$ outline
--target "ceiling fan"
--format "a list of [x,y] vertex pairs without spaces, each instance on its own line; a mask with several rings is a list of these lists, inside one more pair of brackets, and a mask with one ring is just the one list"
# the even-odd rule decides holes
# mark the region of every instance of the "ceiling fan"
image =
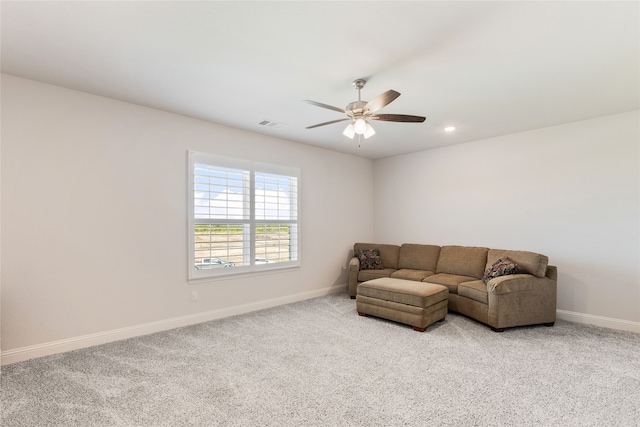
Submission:
[[366,80],[362,79],[357,79],[352,81],[358,92],[358,100],[350,103],[343,109],[325,104],[309,100],[304,101],[316,106],[340,112],[345,114],[349,117],[321,123],[307,127],[306,129],[310,129],[349,120],[351,121],[342,134],[352,139],[357,133],[360,147],[360,137],[362,136],[366,139],[375,134],[375,131],[368,120],[376,120],[398,122],[421,123],[425,121],[426,117],[410,115],[394,114],[374,114],[400,96],[399,92],[392,90],[387,91],[368,102],[361,100],[361,89],[366,85]]

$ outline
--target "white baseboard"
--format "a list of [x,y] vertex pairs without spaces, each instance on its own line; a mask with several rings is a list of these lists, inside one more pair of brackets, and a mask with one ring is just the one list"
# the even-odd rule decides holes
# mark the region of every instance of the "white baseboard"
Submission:
[[1,366],[40,357],[70,351],[134,337],[218,319],[309,299],[342,292],[346,294],[347,284],[325,288],[236,306],[179,317],[118,329],[51,342],[4,351],[0,355]]
[[556,310],[557,318],[564,320],[580,323],[589,324],[612,329],[640,333],[640,322],[629,321],[625,320],[581,313],[563,310]]

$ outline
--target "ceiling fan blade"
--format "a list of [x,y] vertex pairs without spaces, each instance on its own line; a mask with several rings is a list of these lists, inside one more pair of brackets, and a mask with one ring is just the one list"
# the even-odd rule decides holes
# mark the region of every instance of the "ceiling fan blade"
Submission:
[[309,100],[304,100],[304,102],[320,107],[332,110],[346,114],[346,111],[343,109],[325,104]]
[[410,115],[394,114],[380,114],[378,115],[374,115],[370,117],[371,119],[384,121],[401,122],[410,122],[421,123],[425,121],[427,117]]
[[363,108],[364,112],[374,113],[387,105],[393,101],[400,96],[399,92],[392,90],[388,90],[388,91],[378,96],[372,100],[367,103]]
[[346,117],[348,118],[339,119],[327,122],[321,123],[314,125],[306,127],[306,129],[310,129],[318,127],[327,125],[344,121],[351,120],[351,118],[350,118]]

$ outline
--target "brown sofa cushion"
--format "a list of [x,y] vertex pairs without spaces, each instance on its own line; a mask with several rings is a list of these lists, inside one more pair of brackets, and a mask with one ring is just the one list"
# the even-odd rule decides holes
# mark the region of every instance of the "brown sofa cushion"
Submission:
[[439,302],[447,299],[448,293],[446,287],[420,282],[401,280],[397,280],[389,278],[381,278],[383,279],[365,282],[358,287],[358,296],[364,296],[386,301],[391,301],[417,307],[429,307]]
[[440,273],[442,274],[436,274],[428,277],[423,280],[425,282],[446,286],[451,294],[458,294],[458,285],[465,282],[474,281],[479,279],[473,277],[448,274]]
[[488,304],[488,295],[487,286],[481,279],[473,281],[462,283],[458,286],[458,295],[469,298],[482,303]]
[[400,269],[421,270],[435,272],[436,270],[440,250],[439,246],[432,245],[412,244],[403,244],[400,248],[399,254],[398,267]]
[[423,279],[435,274],[433,271],[418,270],[406,269],[401,269],[394,271],[391,275],[392,278],[402,279],[406,280],[423,281]]
[[544,255],[536,253],[525,251],[504,250],[498,249],[490,249],[487,255],[486,268],[488,268],[500,258],[507,257],[517,264],[518,268],[518,273],[528,273],[540,278],[545,277],[546,270],[548,262],[548,257]]
[[389,244],[356,243],[354,246],[354,253],[356,250],[369,249],[378,249],[381,257],[382,263],[385,269],[392,269],[394,270],[398,268],[398,259],[400,247],[401,246]]
[[486,268],[488,248],[480,247],[452,246],[443,246],[440,251],[436,273],[444,273],[472,277],[476,279],[481,279]]
[[389,277],[396,269],[383,269],[381,270],[359,270],[357,278],[358,282],[362,282],[379,278],[385,277]]

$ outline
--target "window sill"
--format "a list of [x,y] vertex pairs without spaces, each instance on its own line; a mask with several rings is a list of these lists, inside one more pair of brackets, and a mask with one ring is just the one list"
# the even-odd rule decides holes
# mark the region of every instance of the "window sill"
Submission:
[[[258,276],[283,273],[299,269],[301,265],[298,263],[294,265],[288,264],[290,265],[277,266],[258,269],[249,269],[242,271],[231,271],[209,276],[199,277],[192,277],[188,278],[188,285],[202,284],[209,282],[214,282],[239,278]],[[228,271],[232,269],[224,269]]]

